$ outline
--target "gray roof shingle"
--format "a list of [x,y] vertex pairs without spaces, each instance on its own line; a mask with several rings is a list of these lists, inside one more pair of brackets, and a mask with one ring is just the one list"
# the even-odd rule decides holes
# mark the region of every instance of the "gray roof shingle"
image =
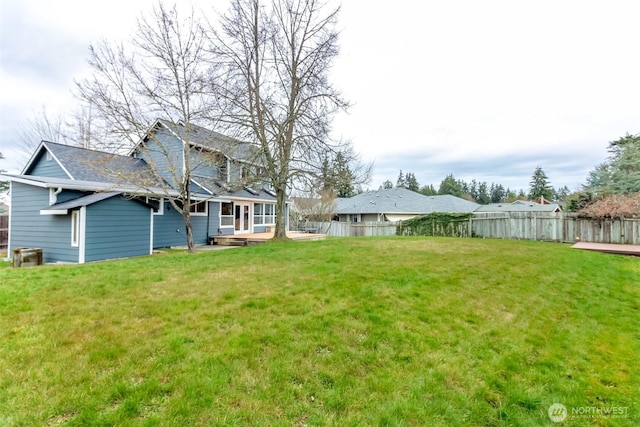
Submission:
[[82,181],[121,183],[125,182],[129,183],[135,179],[140,182],[144,182],[148,185],[159,185],[147,163],[142,159],[73,146],[51,142],[43,141],[44,146],[59,162],[64,169],[71,175],[71,179]]
[[497,203],[485,205],[480,205],[476,210],[476,212],[485,212],[483,213],[498,212],[554,212],[560,208],[558,204],[554,203],[548,204],[541,204],[534,202],[527,201],[520,203]]
[[423,214],[435,212],[460,213],[466,213],[474,211],[479,205],[475,203],[450,195],[427,196],[402,188],[384,189],[365,192],[350,198],[337,200],[337,214]]
[[203,146],[222,153],[233,159],[251,162],[255,163],[260,158],[260,151],[252,144],[247,142],[243,142],[214,131],[199,126],[194,124],[190,124],[189,135],[187,135],[187,128],[181,123],[175,123],[162,119],[157,120],[181,139],[195,145]]

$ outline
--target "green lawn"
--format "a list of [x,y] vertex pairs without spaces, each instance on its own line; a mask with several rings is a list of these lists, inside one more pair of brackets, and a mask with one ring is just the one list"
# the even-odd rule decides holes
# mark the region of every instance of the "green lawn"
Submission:
[[[640,259],[580,251],[561,244],[474,239],[418,238],[363,238],[287,244],[278,243],[220,251],[203,251],[193,255],[173,251],[148,257],[90,264],[13,269],[6,263],[0,266],[0,426],[44,425],[165,426],[201,425],[316,426],[441,426],[640,425]],[[570,414],[562,424],[553,424],[546,413],[552,403],[564,403]],[[593,414],[598,409],[615,415]]]

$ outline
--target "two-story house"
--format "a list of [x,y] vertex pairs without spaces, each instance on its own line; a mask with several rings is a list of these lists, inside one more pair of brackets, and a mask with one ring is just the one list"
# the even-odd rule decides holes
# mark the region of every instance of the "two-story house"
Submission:
[[2,175],[10,181],[9,255],[15,248],[30,247],[42,248],[44,262],[69,262],[80,263],[99,260],[150,254],[153,249],[186,244],[185,220],[169,200],[180,201],[179,185],[186,177],[189,181],[191,214],[194,243],[205,244],[214,236],[247,233],[263,232],[275,224],[276,202],[275,193],[268,188],[255,147],[195,125],[157,120],[141,141],[125,156],[43,141],[34,152],[20,175]]

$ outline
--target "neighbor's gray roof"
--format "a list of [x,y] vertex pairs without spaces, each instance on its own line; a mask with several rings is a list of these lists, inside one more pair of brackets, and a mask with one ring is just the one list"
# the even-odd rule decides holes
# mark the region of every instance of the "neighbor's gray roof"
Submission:
[[427,196],[402,188],[384,189],[365,192],[350,198],[338,199],[336,214],[423,214],[435,212],[460,213],[466,213],[474,211],[479,205],[475,203],[450,195]]
[[485,205],[480,205],[476,210],[476,212],[482,212],[486,213],[493,212],[552,212],[559,208],[559,205],[554,203],[550,204],[541,204],[529,201],[519,201],[512,203],[496,203]]
[[176,134],[181,139],[186,142],[187,140],[192,144],[206,147],[224,154],[231,158],[256,163],[259,158],[259,150],[250,143],[241,141],[191,123],[189,131],[191,132],[187,136],[186,127],[181,123],[175,123],[159,118],[158,122]]

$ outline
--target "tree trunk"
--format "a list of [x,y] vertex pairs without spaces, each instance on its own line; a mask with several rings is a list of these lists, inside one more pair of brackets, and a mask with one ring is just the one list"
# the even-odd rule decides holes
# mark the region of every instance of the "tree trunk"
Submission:
[[193,233],[191,217],[189,210],[185,207],[182,214],[183,216],[185,227],[187,242],[187,248],[189,253],[195,253],[195,249],[193,237]]
[[276,189],[276,226],[274,235],[274,239],[287,239],[286,232],[287,227],[287,223],[286,198],[287,200],[286,190],[278,186]]

